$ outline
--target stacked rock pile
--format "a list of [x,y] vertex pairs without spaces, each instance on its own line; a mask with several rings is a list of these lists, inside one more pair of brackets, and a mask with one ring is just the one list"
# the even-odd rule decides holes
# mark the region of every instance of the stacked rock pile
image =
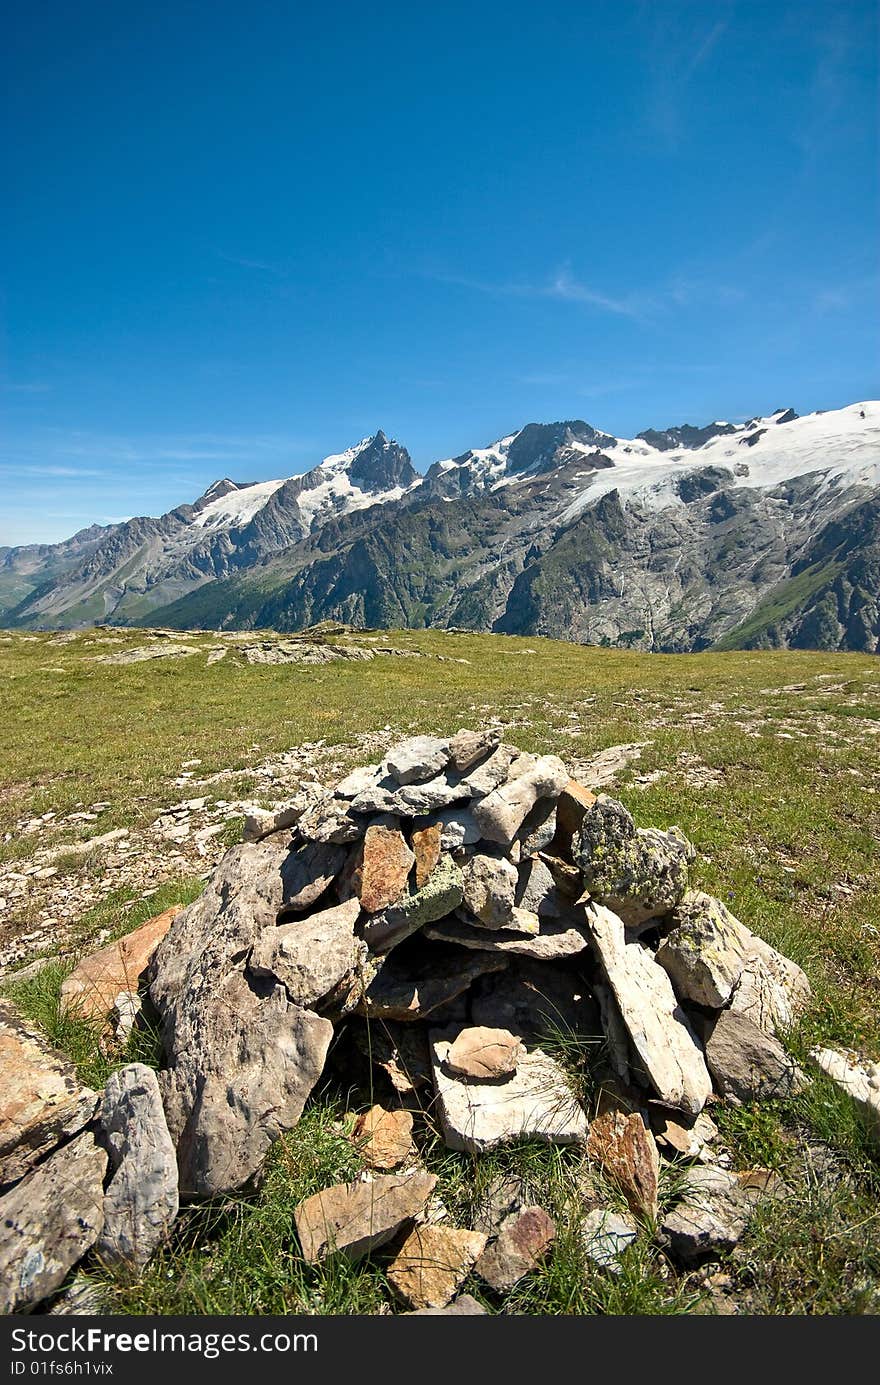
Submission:
[[[296,1209],[301,1252],[311,1262],[337,1252],[356,1258],[398,1238],[389,1278],[404,1303],[419,1310],[443,1310],[471,1269],[501,1292],[534,1266],[553,1240],[554,1224],[538,1203],[512,1198],[485,1225],[455,1228],[427,1214],[435,1183],[413,1144],[413,1112],[438,1126],[449,1148],[478,1154],[519,1137],[579,1145],[621,1186],[634,1213],[654,1224],[660,1156],[686,1161],[680,1199],[654,1233],[684,1263],[735,1243],[766,1180],[759,1172],[732,1173],[713,1160],[711,1102],[790,1094],[804,1079],[777,1037],[809,1003],[804,973],[739,923],[720,901],[689,888],[694,849],[679,830],[639,829],[623,805],[573,782],[559,757],[524,753],[492,733],[461,731],[450,739],[416,736],[327,790],[311,784],[285,811],[248,820],[244,842],[228,851],[197,901],[150,933],[149,998],[162,1026],[163,1066],[158,1075],[135,1063],[113,1076],[102,1098],[85,1091],[10,1013],[5,1028],[19,1070],[53,1070],[51,1110],[41,1106],[34,1078],[0,1139],[1,1209],[10,1232],[0,1253],[1,1303],[12,1311],[44,1301],[89,1250],[106,1261],[142,1265],[168,1234],[181,1199],[207,1198],[255,1185],[272,1142],[294,1127],[333,1050],[350,1062],[361,1053],[385,1079],[386,1103],[361,1116],[356,1134],[368,1166],[361,1180],[321,1191]],[[583,1225],[593,1260],[610,1267],[639,1224],[598,1206]],[[604,1094],[587,1109],[569,1070],[572,1054]],[[454,1311],[480,1311],[465,1295]]]

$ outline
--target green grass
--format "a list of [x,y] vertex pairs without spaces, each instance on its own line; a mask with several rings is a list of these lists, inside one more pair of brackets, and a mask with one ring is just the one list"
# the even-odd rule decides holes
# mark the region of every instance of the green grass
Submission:
[[[419,631],[389,632],[388,642],[423,656],[321,666],[248,666],[234,654],[208,668],[214,634],[186,635],[201,652],[190,658],[121,667],[102,665],[93,656],[146,642],[145,632],[97,630],[60,644],[49,634],[0,638],[0,674],[5,712],[0,770],[0,866],[26,860],[37,845],[71,845],[83,836],[82,824],[50,826],[35,837],[20,833],[19,820],[54,809],[58,817],[99,800],[111,805],[88,831],[147,827],[166,804],[191,795],[248,796],[251,767],[273,753],[322,738],[346,765],[359,762],[361,736],[453,731],[500,717],[515,744],[573,761],[618,743],[647,743],[613,789],[643,825],[679,824],[699,849],[694,883],[720,896],[746,925],[805,966],[816,1002],[789,1044],[803,1063],[812,1043],[853,1046],[880,1058],[880,886],[876,866],[880,826],[880,665],[872,657],[785,651],[656,656],[529,639]],[[737,1166],[772,1166],[792,1186],[792,1197],[765,1205],[726,1270],[733,1302],[750,1312],[866,1313],[878,1311],[877,1163],[852,1105],[822,1078],[792,1102],[718,1110],[722,1136]],[[298,1255],[291,1214],[298,1198],[358,1168],[344,1124],[374,1093],[327,1089],[313,1098],[300,1125],[274,1151],[260,1192],[182,1214],[172,1242],[134,1283],[97,1275],[110,1304],[119,1312],[374,1312],[397,1309],[387,1288],[384,1254],[357,1267],[306,1268]],[[445,1150],[427,1114],[419,1138],[453,1219],[465,1226],[487,1177],[502,1170],[529,1172],[559,1218],[560,1234],[549,1260],[502,1302],[474,1281],[467,1285],[494,1313],[652,1313],[714,1311],[701,1277],[675,1273],[648,1228],[623,1258],[623,1274],[610,1277],[584,1262],[577,1232],[578,1161],[574,1153],[524,1145],[477,1162]],[[93,1031],[64,1019],[56,1003],[67,960],[12,988],[17,1001],[97,1086],[128,1053],[100,1054]],[[122,889],[77,922],[79,946],[126,931],[173,899],[192,898],[199,881],[171,880],[145,902]],[[198,776],[234,769],[222,787],[173,787],[184,761],[199,758]],[[588,1070],[568,1051],[576,1078],[590,1095]],[[146,1035],[142,1061],[156,1061]]]

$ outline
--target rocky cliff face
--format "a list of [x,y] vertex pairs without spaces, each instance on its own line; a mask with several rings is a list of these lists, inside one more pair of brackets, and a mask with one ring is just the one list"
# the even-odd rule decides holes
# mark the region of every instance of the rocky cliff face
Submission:
[[[800,418],[790,409],[740,426],[720,421],[703,428],[684,425],[622,441],[579,420],[529,425],[489,446],[437,463],[419,478],[404,448],[379,433],[299,477],[241,487],[226,479],[197,501],[157,520],[141,519],[89,535],[80,561],[68,552],[45,560],[66,565],[38,586],[39,563],[27,558],[30,593],[0,616],[5,623],[70,626],[100,619],[184,626],[296,628],[327,618],[374,626],[452,625],[662,651],[783,645],[875,651],[880,640],[880,404],[870,403]],[[0,573],[21,571],[26,549],[0,554]]]

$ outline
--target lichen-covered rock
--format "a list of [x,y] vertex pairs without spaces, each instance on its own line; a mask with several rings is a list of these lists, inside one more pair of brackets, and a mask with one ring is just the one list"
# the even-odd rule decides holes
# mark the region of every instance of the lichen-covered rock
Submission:
[[618,1275],[621,1271],[620,1255],[638,1238],[638,1226],[631,1217],[603,1207],[597,1207],[588,1212],[580,1227],[580,1233],[585,1254],[600,1268]]
[[601,794],[594,804],[586,810],[572,844],[573,859],[582,872],[584,886],[594,900],[613,910],[630,927],[638,927],[651,919],[669,914],[682,900],[688,888],[688,865],[695,855],[694,848],[676,827],[664,832],[654,829],[638,829],[624,805]]
[[109,1076],[101,1106],[101,1125],[112,1172],[104,1200],[104,1222],[95,1250],[105,1263],[142,1267],[167,1237],[178,1212],[178,1173],[174,1146],[169,1135],[156,1074],[143,1064],[133,1063]]
[[450,856],[444,854],[424,886],[414,892],[404,895],[394,906],[375,916],[364,926],[364,939],[373,951],[382,952],[388,951],[420,928],[449,914],[462,903],[464,893],[462,871]]
[[745,930],[746,936],[744,965],[730,1004],[731,1010],[745,1016],[766,1033],[775,1036],[788,1030],[809,1007],[812,997],[809,981],[801,968],[758,937]]
[[681,1000],[714,1009],[720,1009],[727,1005],[740,978],[745,962],[748,934],[722,902],[702,892],[687,892],[673,914],[675,926],[665,937],[656,954],[657,961],[668,973],[676,993]]

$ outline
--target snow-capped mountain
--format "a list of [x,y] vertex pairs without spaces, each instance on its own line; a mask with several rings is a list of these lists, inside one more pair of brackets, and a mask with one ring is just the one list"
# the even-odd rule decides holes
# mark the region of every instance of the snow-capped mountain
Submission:
[[698,649],[714,645],[786,643],[876,650],[880,636],[880,402],[799,417],[791,408],[743,423],[687,424],[619,439],[580,420],[528,425],[486,446],[435,463],[420,478],[404,448],[379,433],[294,478],[240,485],[225,477],[195,502],[158,519],[138,519],[49,548],[0,551],[0,605],[6,581],[19,599],[0,612],[3,623],[69,626],[98,621],[214,626],[242,624],[292,629],[329,616],[372,625],[438,624],[563,637],[649,649]]

